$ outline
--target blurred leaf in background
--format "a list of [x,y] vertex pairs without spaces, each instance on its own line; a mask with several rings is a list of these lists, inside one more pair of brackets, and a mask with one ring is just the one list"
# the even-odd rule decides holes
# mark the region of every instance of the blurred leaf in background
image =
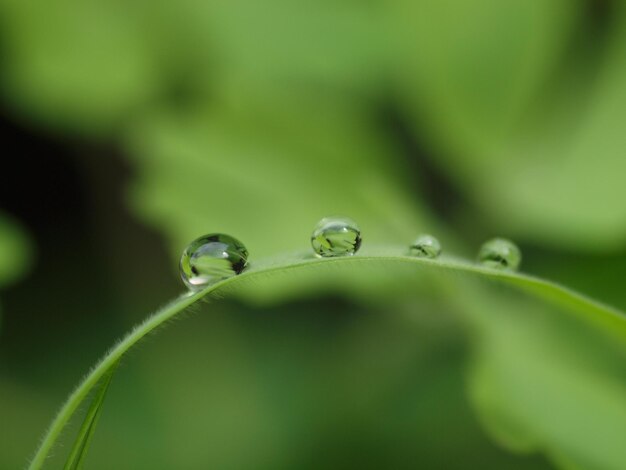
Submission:
[[317,221],[331,210],[338,214],[348,214],[357,219],[370,240],[382,242],[405,242],[411,239],[419,228],[435,225],[427,211],[409,195],[407,184],[393,183],[404,180],[399,169],[387,164],[394,147],[377,135],[365,112],[352,103],[342,103],[342,97],[306,99],[277,91],[259,104],[256,100],[245,100],[225,109],[206,108],[183,116],[156,114],[138,126],[130,146],[130,153],[136,157],[140,175],[131,193],[135,211],[172,234],[175,249],[185,244],[193,235],[213,228],[239,234],[245,239],[251,252],[260,257],[299,249]]
[[[568,246],[582,251],[601,252],[623,247],[626,240],[625,188],[620,177],[626,169],[621,153],[626,143],[621,128],[626,107],[626,27],[626,13],[623,2],[602,2],[522,1],[505,3],[488,0],[473,2],[436,2],[436,16],[416,14],[422,7],[419,2],[412,2],[415,14],[409,15],[415,59],[405,87],[418,126],[433,127],[436,146],[440,149],[438,163],[488,215],[502,229],[523,239],[548,246]],[[433,41],[439,48],[419,46]]]
[[[25,277],[32,266],[34,256],[32,243],[25,229],[12,217],[7,214],[0,211],[0,287],[5,288]],[[2,328],[2,307],[0,302],[0,331]]]
[[558,467],[588,469],[619,469],[626,460],[622,437],[626,431],[626,383],[623,377],[626,354],[623,337],[619,339],[596,330],[561,308],[541,304],[519,296],[504,295],[491,291],[488,296],[476,297],[477,289],[461,293],[464,300],[464,311],[472,326],[475,342],[468,374],[469,392],[478,413],[491,435],[508,448],[525,453],[535,451],[545,452]]
[[[32,262],[32,247],[23,229],[10,217],[0,212],[0,286],[5,286],[18,281],[27,274]],[[0,331],[2,327],[2,309],[0,303]]]
[[11,283],[17,282],[24,277],[32,266],[34,256],[32,242],[23,227],[12,217],[5,213],[0,212],[0,285],[5,286]]

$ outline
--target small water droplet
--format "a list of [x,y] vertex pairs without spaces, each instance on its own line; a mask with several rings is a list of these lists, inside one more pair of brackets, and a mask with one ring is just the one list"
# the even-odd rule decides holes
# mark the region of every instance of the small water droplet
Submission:
[[439,256],[441,252],[441,245],[437,238],[427,234],[422,234],[417,237],[415,241],[411,244],[410,249],[410,254],[417,257],[426,258],[435,258]]
[[520,249],[512,241],[501,238],[495,238],[484,243],[481,247],[478,256],[478,261],[485,266],[501,269],[517,270],[521,262],[522,257]]
[[356,253],[360,247],[361,243],[361,238],[360,231],[357,225],[353,220],[343,217],[327,217],[319,221],[314,230],[311,236],[311,243],[316,254],[320,257],[331,257],[348,255],[352,255]]
[[222,234],[208,234],[197,239],[190,243],[181,256],[180,265],[181,278],[190,290],[200,290],[213,282],[240,274],[247,265],[248,252],[245,246],[238,240],[228,235]]

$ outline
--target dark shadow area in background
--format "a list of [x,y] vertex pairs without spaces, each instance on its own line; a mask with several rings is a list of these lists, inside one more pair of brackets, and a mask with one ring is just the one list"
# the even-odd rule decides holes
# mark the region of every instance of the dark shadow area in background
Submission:
[[[2,323],[0,353],[2,368],[26,381],[38,376],[45,381],[46,370],[37,370],[45,366],[39,359],[44,355],[63,368],[64,355],[81,351],[78,366],[86,370],[119,335],[159,305],[179,293],[162,239],[127,213],[124,190],[131,175],[126,163],[106,146],[88,147],[83,143],[47,135],[23,127],[0,115],[0,133],[5,149],[5,157],[0,160],[0,207],[22,223],[33,240],[36,252],[33,269],[24,280],[2,291]],[[84,332],[96,332],[91,337]]]
[[426,202],[432,212],[446,222],[451,222],[455,213],[463,207],[464,199],[460,191],[455,187],[446,174],[432,163],[433,158],[432,151],[413,131],[413,127],[410,120],[402,111],[402,107],[398,105],[400,100],[389,97],[378,106],[378,124],[393,142],[397,143],[402,152],[403,159],[400,163],[408,170],[405,174],[416,198],[421,202]]

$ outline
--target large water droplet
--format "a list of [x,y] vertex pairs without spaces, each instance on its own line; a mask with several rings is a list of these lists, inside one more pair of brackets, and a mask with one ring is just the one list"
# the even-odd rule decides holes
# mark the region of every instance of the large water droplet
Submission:
[[479,263],[489,267],[503,269],[517,270],[521,262],[522,255],[520,250],[514,243],[509,240],[501,238],[495,238],[484,243],[480,249],[478,256]]
[[180,271],[182,279],[190,290],[200,290],[213,282],[240,274],[247,265],[248,252],[245,246],[238,240],[228,235],[222,234],[209,234],[194,240],[183,252],[180,262]]
[[348,255],[352,255],[357,252],[361,244],[360,230],[355,222],[348,218],[342,217],[327,217],[319,221],[314,230],[311,236],[311,243],[316,254],[321,257],[331,257]]
[[441,245],[437,238],[427,234],[422,234],[417,237],[415,241],[411,244],[410,249],[410,254],[417,257],[428,258],[435,258],[439,256],[441,252]]

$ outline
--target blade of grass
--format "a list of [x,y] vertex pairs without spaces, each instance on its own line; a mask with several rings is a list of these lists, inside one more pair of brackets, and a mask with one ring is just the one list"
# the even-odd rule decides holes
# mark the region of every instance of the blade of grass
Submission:
[[99,418],[102,410],[104,400],[113,376],[119,363],[115,363],[102,379],[96,394],[93,398],[91,404],[76,438],[72,449],[63,470],[79,470],[82,466]]
[[320,270],[329,265],[354,265],[380,263],[391,266],[397,264],[418,266],[422,268],[477,276],[511,285],[532,296],[565,307],[568,311],[585,319],[626,341],[626,315],[620,311],[552,282],[515,272],[494,270],[451,257],[446,256],[433,260],[413,257],[406,255],[406,247],[375,247],[364,250],[360,254],[351,257],[333,258],[313,258],[308,254],[287,256],[256,264],[240,275],[220,281],[196,293],[185,294],[156,312],[136,327],[107,353],[87,375],[69,397],[54,419],[29,466],[29,470],[38,470],[42,468],[50,451],[60,436],[64,428],[84,399],[103,377],[113,370],[124,354],[144,337],[192,305],[211,294],[228,288],[229,291],[248,281],[260,280],[276,273],[295,274],[302,271],[313,270]]

